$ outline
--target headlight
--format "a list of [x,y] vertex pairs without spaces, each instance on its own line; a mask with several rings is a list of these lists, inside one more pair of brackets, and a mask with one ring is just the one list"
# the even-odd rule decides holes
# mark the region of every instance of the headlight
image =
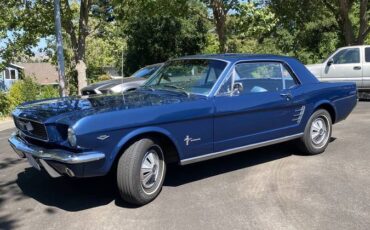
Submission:
[[118,84],[120,85],[117,85],[111,88],[110,91],[113,93],[121,93],[123,90],[123,84]]
[[70,144],[72,147],[76,147],[77,143],[77,141],[75,133],[73,129],[72,128],[68,128],[68,140]]

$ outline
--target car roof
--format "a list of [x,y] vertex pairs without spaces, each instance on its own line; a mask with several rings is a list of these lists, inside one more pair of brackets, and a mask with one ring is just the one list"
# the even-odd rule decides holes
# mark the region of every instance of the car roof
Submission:
[[230,62],[234,62],[246,60],[270,60],[293,59],[290,57],[278,55],[266,54],[252,54],[232,53],[226,53],[224,54],[212,54],[196,55],[192,55],[179,58],[173,60],[186,59],[216,59],[225,61]]

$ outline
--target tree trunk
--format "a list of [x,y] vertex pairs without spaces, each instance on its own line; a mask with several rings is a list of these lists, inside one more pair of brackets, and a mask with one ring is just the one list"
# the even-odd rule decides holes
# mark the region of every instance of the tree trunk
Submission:
[[76,62],[76,67],[78,82],[78,94],[81,95],[81,89],[87,85],[86,69],[87,69],[86,65],[84,61],[85,57],[86,43],[86,37],[87,37],[89,33],[88,26],[89,12],[91,5],[91,0],[81,0],[80,11],[79,26],[78,47],[77,54],[78,56]]
[[349,13],[352,7],[352,3],[351,5],[348,0],[339,0],[339,13],[340,17],[338,21],[340,22],[340,26],[346,45],[352,45],[354,44],[356,40],[355,38],[354,29],[352,25],[352,23],[349,17]]
[[356,45],[363,45],[364,43],[364,41],[368,34],[369,33],[368,18],[367,10],[368,6],[368,0],[361,0],[360,3],[360,25],[357,38]]
[[223,53],[227,52],[227,46],[226,27],[226,19],[227,11],[224,4],[222,0],[211,0],[211,6],[216,27],[216,32],[218,37],[219,43],[219,52]]
[[78,79],[77,77],[78,89],[78,95],[81,95],[81,89],[87,86],[87,82],[86,71],[87,68],[85,62],[83,60],[79,60],[76,65],[75,70],[76,68]]

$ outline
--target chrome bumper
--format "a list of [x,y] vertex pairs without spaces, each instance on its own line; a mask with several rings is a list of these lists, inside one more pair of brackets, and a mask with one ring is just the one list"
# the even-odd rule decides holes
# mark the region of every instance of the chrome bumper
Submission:
[[29,143],[20,138],[17,133],[13,133],[8,140],[11,146],[14,150],[21,158],[26,158],[25,153],[29,154],[39,160],[42,165],[46,170],[52,177],[57,177],[61,175],[55,171],[46,161],[49,160],[56,161],[61,163],[72,164],[78,164],[96,161],[100,160],[106,157],[104,153],[92,151],[77,153],[70,152],[66,150],[56,149],[46,149]]

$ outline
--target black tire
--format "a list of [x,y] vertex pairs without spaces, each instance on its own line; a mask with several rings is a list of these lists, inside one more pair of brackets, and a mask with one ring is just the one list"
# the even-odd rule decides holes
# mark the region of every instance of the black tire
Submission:
[[[319,154],[325,151],[330,141],[332,132],[332,122],[331,117],[327,110],[319,109],[312,114],[306,125],[303,136],[300,140],[299,147],[304,153],[308,155],[312,155]],[[321,130],[322,128],[319,129],[319,131],[315,132],[318,123],[312,124],[315,122],[324,122],[326,126],[326,132]],[[317,134],[320,135],[321,133],[326,136],[322,136],[323,140],[317,139],[312,137]]]
[[[117,185],[122,199],[132,204],[139,205],[143,205],[149,203],[157,197],[161,190],[165,176],[166,170],[166,165],[163,151],[159,144],[154,139],[144,138],[135,142],[124,151],[118,162],[117,169]],[[146,184],[142,178],[142,172],[147,173],[143,178],[149,174],[145,170],[150,171],[153,175],[151,179]],[[148,169],[151,168],[145,166],[151,162],[159,162],[155,168],[154,164],[152,169]],[[159,171],[156,177],[155,175],[156,169]],[[155,153],[157,154],[158,158],[155,158]],[[153,183],[150,187],[147,185]],[[150,158],[149,154],[153,154]],[[153,160],[150,159],[152,156]]]

